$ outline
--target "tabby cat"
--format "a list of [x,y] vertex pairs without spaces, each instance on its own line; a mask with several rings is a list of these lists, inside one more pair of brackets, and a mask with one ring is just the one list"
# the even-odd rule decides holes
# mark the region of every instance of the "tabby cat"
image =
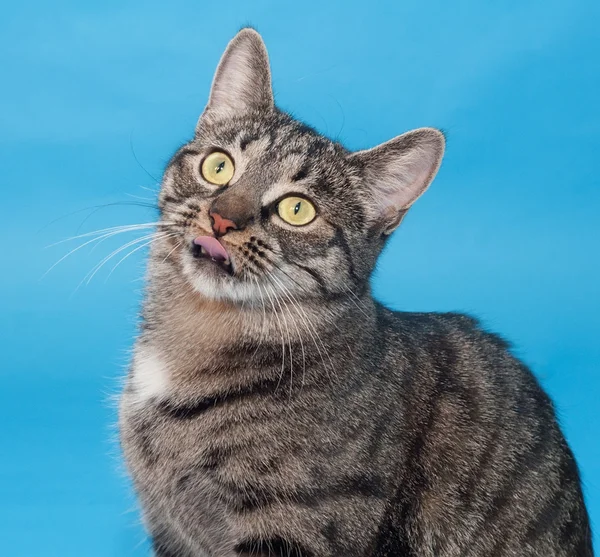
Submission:
[[425,557],[592,556],[591,535],[576,462],[559,428],[551,402],[529,370],[511,354],[502,338],[484,331],[472,317],[455,313],[402,313],[389,310],[372,298],[369,281],[379,253],[414,201],[426,190],[439,168],[445,145],[443,133],[428,127],[409,132],[369,150],[350,152],[275,107],[267,53],[259,33],[245,28],[229,43],[216,72],[208,102],[192,140],[176,153],[166,169],[159,197],[161,225],[151,250],[141,328],[120,406],[121,441],[157,557],[231,557],[241,555],[315,557]]

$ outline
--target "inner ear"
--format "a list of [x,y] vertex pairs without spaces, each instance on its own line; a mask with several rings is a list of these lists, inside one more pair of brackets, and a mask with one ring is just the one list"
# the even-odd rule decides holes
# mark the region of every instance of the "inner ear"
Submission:
[[397,210],[392,207],[388,207],[381,216],[374,227],[380,235],[390,235],[401,223],[408,211],[408,209]]
[[224,53],[217,68],[212,85],[208,103],[199,123],[207,116],[228,114],[232,115],[250,111],[268,109],[274,106],[269,63],[266,47],[260,35],[254,29],[244,28],[231,40]]
[[427,189],[437,173],[444,153],[445,141],[443,134],[438,130],[431,128],[422,128],[404,134],[374,148],[352,154],[350,158],[359,165],[362,171],[364,183],[370,194],[369,210],[374,228],[378,228],[382,234],[390,234],[400,223],[411,206]]

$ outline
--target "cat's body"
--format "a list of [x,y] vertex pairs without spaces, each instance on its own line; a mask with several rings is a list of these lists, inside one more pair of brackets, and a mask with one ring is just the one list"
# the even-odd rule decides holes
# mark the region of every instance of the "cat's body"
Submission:
[[[379,557],[592,556],[591,539],[575,461],[558,427],[551,404],[530,372],[509,353],[503,340],[482,331],[472,318],[456,314],[413,314],[392,312],[372,300],[367,280],[387,236],[435,175],[443,149],[443,139],[433,130],[418,130],[370,152],[351,154],[276,110],[269,101],[270,80],[259,36],[244,30],[233,42],[219,67],[208,108],[200,121],[196,139],[177,153],[167,171],[160,199],[162,218],[175,236],[161,236],[152,249],[142,328],[121,406],[122,443],[158,557],[227,557],[239,555]],[[197,166],[217,147],[235,159],[236,173],[229,184],[211,190]],[[290,193],[315,201],[316,216],[296,229],[273,212]],[[366,184],[394,202],[378,204],[366,194]],[[206,233],[211,227],[226,249],[227,261]],[[381,157],[396,149],[396,165],[384,165]],[[388,185],[396,179],[404,184],[398,193]],[[237,75],[229,93],[222,86]]]

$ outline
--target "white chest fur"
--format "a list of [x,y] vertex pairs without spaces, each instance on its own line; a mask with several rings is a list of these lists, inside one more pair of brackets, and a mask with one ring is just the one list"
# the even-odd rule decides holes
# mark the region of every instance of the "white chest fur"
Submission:
[[133,361],[133,373],[132,380],[134,388],[134,393],[135,402],[143,403],[150,399],[165,398],[169,391],[170,375],[168,365],[156,350],[148,346],[138,347],[136,349]]

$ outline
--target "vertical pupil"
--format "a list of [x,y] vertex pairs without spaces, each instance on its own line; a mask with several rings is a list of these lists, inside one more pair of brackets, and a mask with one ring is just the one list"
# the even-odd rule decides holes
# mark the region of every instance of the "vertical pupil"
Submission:
[[299,202],[295,205],[294,210],[294,215],[297,215],[300,210],[301,204],[301,202]]
[[215,169],[215,171],[217,174],[221,172],[224,169],[225,165],[225,161],[223,161],[217,165]]

